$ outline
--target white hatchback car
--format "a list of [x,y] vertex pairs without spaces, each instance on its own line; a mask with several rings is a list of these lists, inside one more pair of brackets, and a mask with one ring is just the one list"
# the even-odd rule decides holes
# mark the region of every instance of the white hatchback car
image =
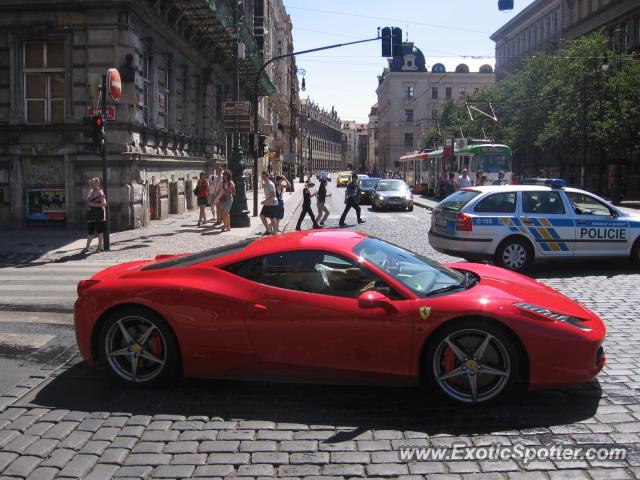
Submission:
[[536,184],[476,187],[464,188],[446,197],[433,211],[429,239],[431,246],[438,251],[472,260],[485,259],[494,259],[497,264],[512,270],[523,270],[535,259],[570,259],[578,257],[631,257],[635,262],[640,263],[640,215],[621,210],[599,197],[583,190],[564,187],[564,181],[557,179],[534,179]]

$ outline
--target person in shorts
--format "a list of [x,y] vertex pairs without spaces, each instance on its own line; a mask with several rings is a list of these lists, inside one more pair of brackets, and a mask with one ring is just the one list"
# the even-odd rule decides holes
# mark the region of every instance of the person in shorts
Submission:
[[104,193],[100,186],[100,179],[94,177],[89,182],[90,190],[87,199],[87,212],[88,234],[85,248],[82,251],[82,253],[88,253],[93,238],[97,233],[98,241],[98,247],[96,252],[103,252],[103,240],[105,228],[105,218],[106,198]]
[[261,203],[263,206],[260,213],[260,217],[265,229],[264,235],[271,235],[276,233],[276,224],[275,220],[277,212],[278,202],[276,191],[276,187],[273,181],[270,180],[267,172],[266,171],[262,173],[263,190],[265,198]]
[[199,179],[196,185],[195,193],[197,197],[197,204],[200,210],[197,225],[198,226],[206,224],[206,212],[205,210],[209,203],[209,183],[205,172],[200,172]]

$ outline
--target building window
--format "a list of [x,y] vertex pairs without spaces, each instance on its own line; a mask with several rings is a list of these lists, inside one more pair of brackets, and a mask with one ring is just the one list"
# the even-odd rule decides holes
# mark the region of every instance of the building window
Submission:
[[459,97],[460,99],[464,99],[466,95],[466,92],[464,88],[460,88],[459,93]]
[[152,61],[152,57],[150,51],[144,51],[142,58],[143,96],[143,116],[145,125],[149,125],[151,116],[152,107],[151,96],[151,83]]
[[578,17],[577,18],[578,20],[582,18],[584,13],[584,0],[578,0],[577,3],[577,13]]
[[438,99],[438,87],[432,87],[432,99]]
[[406,92],[405,98],[413,98],[414,96],[414,86],[408,86],[407,85],[405,94]]
[[571,25],[575,20],[575,0],[569,0],[568,10],[567,25]]
[[447,99],[451,98],[452,96],[452,88],[450,87],[446,87],[445,91],[445,95]]
[[414,139],[413,141],[414,136],[413,133],[405,133],[404,136],[404,146],[405,150],[410,151],[408,150],[413,150],[414,144]]
[[439,113],[438,109],[433,109],[431,113],[431,117],[434,121],[435,120],[438,118],[438,113]]
[[478,94],[480,90],[477,86],[475,89],[474,87],[474,94]]
[[63,41],[47,41],[45,42],[25,42],[23,48],[24,109],[26,123],[64,123],[65,99],[65,47]]
[[636,45],[640,45],[640,16],[639,16],[634,19],[634,31],[635,43]]
[[410,109],[406,109],[405,112],[405,122],[413,122],[414,120],[414,110]]
[[171,91],[170,87],[171,77],[171,65],[168,61],[163,68],[159,69],[158,96],[158,127],[168,129],[169,127],[170,103],[170,97]]

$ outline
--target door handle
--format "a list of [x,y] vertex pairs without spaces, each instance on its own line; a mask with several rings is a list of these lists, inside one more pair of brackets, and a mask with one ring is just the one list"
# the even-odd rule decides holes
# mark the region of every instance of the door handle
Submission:
[[250,313],[254,314],[258,314],[266,312],[268,309],[265,305],[257,303],[253,304],[249,308]]
[[583,220],[579,220],[575,223],[578,225],[583,226],[587,224],[586,221]]

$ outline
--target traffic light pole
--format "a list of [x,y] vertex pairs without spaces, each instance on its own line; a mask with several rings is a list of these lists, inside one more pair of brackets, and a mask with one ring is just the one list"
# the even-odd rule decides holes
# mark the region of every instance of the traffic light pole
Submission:
[[[253,127],[254,135],[258,135],[258,107],[260,96],[258,92],[258,88],[259,82],[264,71],[268,65],[277,60],[292,57],[299,55],[321,51],[351,45],[370,42],[379,40],[382,38],[379,34],[378,37],[332,45],[310,49],[297,52],[293,52],[276,56],[264,63],[257,73],[254,84],[253,121]],[[254,192],[253,199],[253,216],[258,216],[258,198],[257,194],[258,172],[258,150],[254,148],[253,183]]]
[[[101,145],[102,163],[102,189],[107,200],[107,203],[105,207],[105,220],[103,238],[103,247],[106,252],[110,250],[109,210],[108,201],[109,203],[107,172],[108,163],[107,158],[107,149],[106,128],[103,126],[105,133],[104,140]],[[107,101],[107,75],[103,75],[102,79],[101,96],[101,111],[100,115],[102,116],[103,120],[106,115]]]

